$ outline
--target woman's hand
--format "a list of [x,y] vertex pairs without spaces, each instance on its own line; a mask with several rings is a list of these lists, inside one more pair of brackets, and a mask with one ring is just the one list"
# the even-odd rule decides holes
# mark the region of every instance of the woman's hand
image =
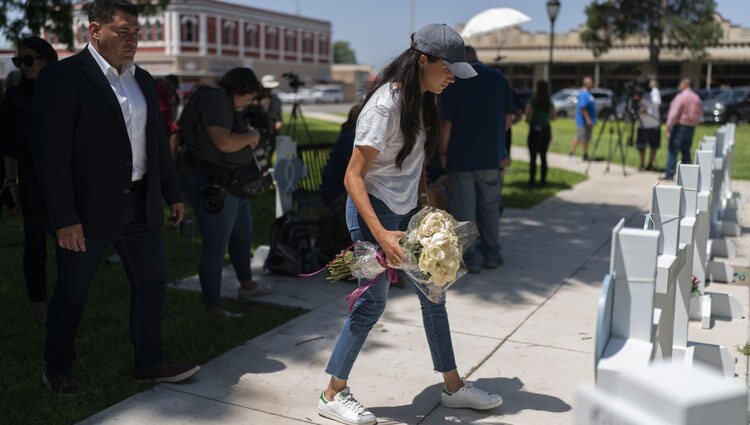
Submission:
[[400,239],[407,234],[401,231],[395,231],[383,230],[376,235],[374,235],[376,240],[385,254],[389,265],[394,266],[400,265],[404,258],[404,254],[399,242]]

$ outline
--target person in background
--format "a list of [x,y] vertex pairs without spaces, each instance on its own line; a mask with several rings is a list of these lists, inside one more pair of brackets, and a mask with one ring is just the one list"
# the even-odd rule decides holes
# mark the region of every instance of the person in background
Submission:
[[353,151],[357,118],[362,106],[361,104],[357,104],[350,109],[347,119],[341,126],[339,135],[332,147],[330,156],[323,170],[321,187],[320,189],[322,198],[327,205],[333,204],[336,199],[346,193],[344,182],[344,175]]
[[540,187],[545,187],[548,168],[547,163],[547,153],[551,140],[551,120],[555,120],[555,115],[554,106],[551,100],[550,95],[549,86],[547,82],[543,80],[537,81],[533,97],[529,101],[526,107],[526,120],[529,125],[529,132],[527,142],[529,152],[530,164],[529,186],[534,188],[536,175],[536,159],[539,155],[541,164],[540,183]]
[[181,97],[179,93],[180,87],[180,81],[178,76],[171,74],[165,77],[162,82],[164,86],[167,96],[167,101],[172,113],[172,117],[177,121],[179,120],[183,105]]
[[502,73],[479,62],[475,50],[470,46],[466,46],[466,58],[478,75],[473,79],[460,80],[446,88],[440,96],[441,114],[441,129],[439,151],[442,167],[450,173],[450,210],[457,221],[475,221],[479,229],[481,239],[466,250],[464,257],[469,273],[479,273],[482,267],[495,268],[503,264],[499,239],[500,201],[501,182],[499,170],[501,165],[509,165],[508,153],[505,139],[506,125],[512,121],[516,111],[508,81]]
[[282,108],[282,103],[278,95],[274,94],[273,90],[279,87],[280,83],[275,79],[273,75],[264,75],[261,79],[262,92],[261,92],[259,100],[268,118],[269,122],[268,128],[271,130],[271,139],[275,140],[276,135],[280,134],[283,123]]
[[[257,282],[253,279],[251,269],[252,213],[249,199],[239,197],[219,186],[207,174],[186,164],[181,169],[181,178],[185,196],[193,208],[202,238],[202,247],[199,268],[199,277],[206,314],[217,317],[236,318],[242,315],[224,310],[221,306],[221,289],[225,255],[227,250],[237,278],[240,283],[238,298],[245,299],[272,293],[270,284]],[[240,114],[250,103],[260,90],[260,85],[253,71],[248,68],[233,68],[219,79],[218,88],[203,86],[197,89],[186,105],[181,118],[182,142],[185,157],[191,156],[214,167],[229,167],[233,164],[250,164],[254,162],[254,149],[261,139],[258,130],[250,129]],[[216,199],[216,202],[206,202],[206,199]]]
[[23,217],[24,240],[23,267],[28,296],[31,302],[34,315],[39,324],[46,324],[47,312],[47,276],[46,272],[47,250],[47,209],[42,190],[34,166],[31,145],[32,117],[32,102],[37,76],[44,67],[58,60],[57,53],[49,43],[40,37],[30,37],[22,40],[18,45],[17,56],[13,58],[13,63],[20,69],[22,76],[20,84],[9,88],[4,97],[0,128],[2,132],[0,139],[0,150],[4,156],[5,172],[5,182],[4,187],[9,189],[17,209],[20,207]]
[[682,152],[682,164],[691,164],[690,150],[696,126],[700,123],[703,114],[701,98],[691,89],[692,81],[688,78],[683,78],[679,85],[679,92],[671,102],[665,128],[668,145],[668,153],[666,162],[664,179],[673,181],[676,167],[678,154]]
[[166,78],[163,81],[157,82],[157,91],[159,98],[159,107],[162,118],[166,126],[167,133],[169,138],[169,146],[173,157],[175,157],[179,146],[179,140],[180,128],[176,121],[173,113],[173,109],[170,105],[170,95],[168,88],[171,83]]
[[[660,145],[661,134],[660,133],[660,123],[659,106],[652,101],[653,97],[651,94],[644,96],[645,93],[635,92],[633,99],[633,103],[637,109],[638,115],[638,127],[636,145],[639,155],[640,162],[639,171],[647,170],[654,171],[653,163]],[[646,147],[650,148],[650,153],[648,165],[644,167]]]
[[576,153],[578,144],[582,144],[584,152],[582,160],[586,161],[589,159],[588,154],[589,144],[592,134],[593,127],[596,123],[597,119],[596,103],[591,91],[594,85],[593,80],[589,75],[583,78],[583,86],[579,92],[577,101],[575,117],[576,121],[576,136],[572,143],[569,155],[572,158]]
[[660,91],[658,87],[658,81],[653,78],[649,80],[650,92],[650,99],[651,103],[655,105],[658,109],[662,102],[661,95]]

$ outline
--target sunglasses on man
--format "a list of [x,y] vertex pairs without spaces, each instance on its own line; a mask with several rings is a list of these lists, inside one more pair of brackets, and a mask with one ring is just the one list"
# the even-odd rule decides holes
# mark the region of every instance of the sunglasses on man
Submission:
[[18,56],[12,58],[12,62],[16,67],[20,68],[22,66],[21,65],[31,68],[34,64],[35,59],[40,59],[40,56],[25,55],[27,56],[22,56],[18,57]]

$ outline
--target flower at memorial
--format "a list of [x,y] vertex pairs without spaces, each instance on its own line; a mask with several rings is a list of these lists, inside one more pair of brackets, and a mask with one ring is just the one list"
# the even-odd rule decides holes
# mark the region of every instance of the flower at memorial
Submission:
[[404,271],[421,291],[433,302],[438,302],[443,292],[467,272],[462,259],[463,253],[478,236],[476,226],[470,222],[458,222],[447,212],[427,206],[412,217],[405,236],[401,239],[400,244],[406,258],[400,265],[395,267],[388,265],[384,254],[375,243],[360,241],[343,251],[327,265],[329,274],[328,279],[334,281],[353,277],[369,280],[368,284],[355,290],[356,295],[350,305],[383,273],[388,272],[391,282],[395,279],[395,269]]

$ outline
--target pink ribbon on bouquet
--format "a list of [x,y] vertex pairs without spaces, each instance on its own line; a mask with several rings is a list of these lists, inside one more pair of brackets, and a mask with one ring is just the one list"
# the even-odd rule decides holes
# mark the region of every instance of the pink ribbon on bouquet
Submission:
[[382,251],[378,251],[376,258],[379,264],[386,269],[385,271],[374,278],[367,281],[364,285],[360,286],[347,296],[346,300],[347,302],[349,311],[351,311],[355,303],[362,295],[366,291],[385,273],[386,277],[386,281],[390,284],[395,284],[398,280],[397,270],[388,266],[387,261]]
[[[387,261],[382,251],[378,251],[376,258],[380,265],[385,268],[385,271],[356,289],[347,296],[346,299],[349,311],[351,311],[355,303],[362,295],[366,291],[385,273],[387,282],[390,284],[395,284],[398,280],[397,270],[388,266]],[[328,269],[331,263],[340,258],[348,251],[355,246],[356,243],[354,243],[345,249],[323,268],[312,273],[302,274],[298,274],[298,277],[312,277]]]

